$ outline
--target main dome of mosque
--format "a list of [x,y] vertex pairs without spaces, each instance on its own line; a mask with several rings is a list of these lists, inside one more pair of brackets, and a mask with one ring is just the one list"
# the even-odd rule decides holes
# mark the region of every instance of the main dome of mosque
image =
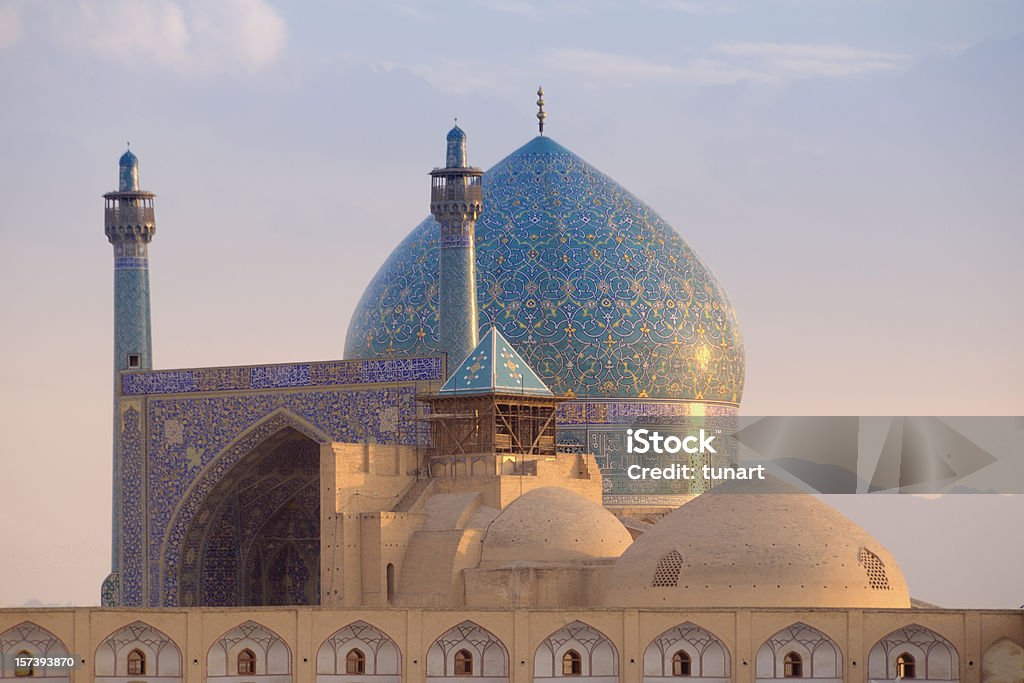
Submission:
[[[489,169],[483,177],[483,211],[476,223],[477,292],[481,328],[496,326],[555,393],[596,398],[642,398],[740,403],[744,380],[744,350],[736,314],[716,277],[670,225],[633,194],[551,138],[538,136]],[[367,287],[351,320],[346,341],[345,358],[399,357],[432,354],[439,349],[438,298],[439,226],[432,216],[420,223],[393,252]]]

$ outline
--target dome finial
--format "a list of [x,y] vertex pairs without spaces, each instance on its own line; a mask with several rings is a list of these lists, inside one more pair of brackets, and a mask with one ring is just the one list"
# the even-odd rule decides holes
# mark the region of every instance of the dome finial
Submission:
[[536,114],[538,121],[539,131],[540,135],[543,135],[544,126],[544,122],[547,116],[544,110],[544,106],[545,102],[543,98],[543,87],[538,87],[537,93],[538,99],[536,103],[538,107],[538,113]]

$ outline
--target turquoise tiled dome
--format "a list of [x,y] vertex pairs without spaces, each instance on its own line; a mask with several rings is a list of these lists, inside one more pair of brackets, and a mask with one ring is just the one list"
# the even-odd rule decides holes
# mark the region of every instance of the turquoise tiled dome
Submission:
[[[495,324],[555,393],[597,398],[640,398],[740,402],[744,383],[744,350],[735,311],[714,275],[674,230],[649,207],[597,169],[551,139],[538,136],[487,171],[483,179],[484,209],[476,228],[480,328]],[[423,355],[436,352],[438,345],[438,225],[432,216],[421,222],[390,256],[367,287],[349,324],[345,353],[347,358]]]

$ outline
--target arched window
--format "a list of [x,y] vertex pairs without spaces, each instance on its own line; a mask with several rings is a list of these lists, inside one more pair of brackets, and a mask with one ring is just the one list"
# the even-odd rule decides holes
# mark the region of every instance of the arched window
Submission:
[[[30,677],[34,675],[34,669],[31,663],[21,664],[15,662],[15,677]],[[31,658],[33,657],[32,653],[26,650],[21,650],[16,655],[17,658]]]
[[473,658],[471,653],[464,649],[460,649],[455,655],[454,660],[454,675],[459,676],[473,676]]
[[672,676],[691,676],[691,657],[686,651],[679,651],[674,654],[672,661]]
[[569,650],[563,654],[562,663],[562,676],[582,676],[582,659],[579,653],[574,650]]
[[896,668],[897,676],[904,679],[914,679],[916,676],[916,663],[914,658],[911,654],[904,652],[897,657],[896,662]]
[[238,675],[252,675],[256,673],[256,655],[249,649],[244,649],[238,654],[237,663],[237,669]]
[[790,652],[785,655],[784,662],[784,676],[798,678],[803,676],[802,667],[802,658],[798,653]]
[[358,649],[352,649],[347,654],[345,660],[346,674],[365,674],[365,655]]
[[133,649],[128,655],[127,660],[127,672],[129,676],[142,675],[146,675],[146,665],[144,653],[137,649]]

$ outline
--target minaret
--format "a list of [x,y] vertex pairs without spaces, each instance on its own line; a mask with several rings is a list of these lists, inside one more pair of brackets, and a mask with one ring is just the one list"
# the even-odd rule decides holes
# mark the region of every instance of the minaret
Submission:
[[148,254],[148,245],[155,232],[153,193],[140,191],[138,173],[138,158],[128,149],[119,160],[119,190],[105,194],[105,233],[113,247],[114,255],[114,382],[113,521],[112,572],[118,573],[120,561],[120,435],[121,429],[118,405],[120,370],[152,369],[152,356]]
[[447,354],[446,366],[449,377],[478,344],[477,294],[476,288],[475,223],[482,209],[481,169],[467,166],[466,134],[456,125],[447,135],[446,167],[432,170],[431,212],[441,227],[439,274],[439,317],[441,350]]

